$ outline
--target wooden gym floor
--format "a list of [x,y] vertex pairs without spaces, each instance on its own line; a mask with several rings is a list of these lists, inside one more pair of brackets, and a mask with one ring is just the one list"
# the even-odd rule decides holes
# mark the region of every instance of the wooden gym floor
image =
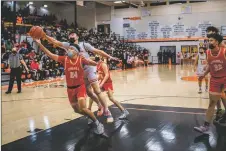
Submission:
[[[131,113],[128,120],[122,121],[116,120],[120,114],[119,110],[114,106],[109,107],[116,121],[112,124],[105,124],[102,118],[100,120],[104,123],[107,138],[93,135],[89,130],[87,124],[87,120],[74,113],[69,104],[64,81],[60,79],[50,82],[42,82],[24,85],[21,94],[17,94],[16,89],[9,95],[5,95],[6,87],[2,87],[2,145],[2,151],[9,151],[19,150],[24,151],[75,151],[79,150],[90,151],[102,150],[121,151],[139,151],[147,150],[154,151],[183,151],[187,150],[191,151],[200,150],[222,151],[226,148],[225,135],[221,136],[218,132],[225,133],[222,128],[216,129],[215,126],[211,126],[212,133],[206,136],[193,131],[193,127],[203,123],[205,110],[208,105],[208,93],[204,92],[198,95],[198,85],[194,76],[191,66],[183,66],[156,65],[146,68],[142,67],[135,69],[123,71],[113,71],[111,72],[114,83],[115,94],[115,98],[122,103],[128,110]],[[97,109],[96,104],[92,110]],[[108,105],[112,105],[112,103],[108,101]],[[203,82],[203,91],[205,86]]]

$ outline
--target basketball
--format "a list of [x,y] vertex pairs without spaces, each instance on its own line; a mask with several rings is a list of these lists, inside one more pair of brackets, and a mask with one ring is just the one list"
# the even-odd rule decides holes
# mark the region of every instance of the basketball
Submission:
[[42,28],[39,26],[33,26],[30,30],[28,34],[33,38],[39,39],[43,37],[44,32]]

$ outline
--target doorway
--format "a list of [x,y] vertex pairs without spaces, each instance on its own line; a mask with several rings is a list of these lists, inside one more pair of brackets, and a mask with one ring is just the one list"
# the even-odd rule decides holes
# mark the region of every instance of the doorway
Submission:
[[168,64],[169,62],[169,58],[171,59],[171,63],[174,64],[176,64],[176,46],[160,46],[160,50],[159,54],[161,55],[158,55],[159,59],[158,60],[160,59],[163,60],[158,63]]
[[102,25],[97,25],[97,28],[98,32],[107,33],[105,34],[110,34],[110,24],[100,24]]

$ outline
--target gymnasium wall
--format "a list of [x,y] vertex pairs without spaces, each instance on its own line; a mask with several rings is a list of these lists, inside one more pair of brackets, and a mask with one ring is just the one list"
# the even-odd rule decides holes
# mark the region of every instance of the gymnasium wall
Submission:
[[88,2],[87,1],[86,6],[77,6],[77,21],[78,25],[79,25],[88,29],[94,28],[96,26],[95,22],[96,24],[96,13],[95,2]]
[[[159,53],[160,47],[161,46],[176,46],[176,53],[179,52],[181,52],[181,46],[184,45],[197,45],[197,46],[199,45],[199,41],[192,41],[186,42],[187,41],[183,42],[150,42],[136,43],[136,44],[141,46],[142,47],[147,48],[151,54],[151,56],[157,56],[158,51]],[[151,58],[148,59],[151,60]]]
[[104,23],[106,21],[110,21],[111,19],[111,8],[112,7],[108,6],[98,3],[96,3],[96,20],[97,24],[99,21],[99,24]]
[[[184,4],[177,4],[162,6],[148,7],[142,8],[112,9],[111,14],[111,20],[104,23],[111,25],[111,30],[116,33],[126,37],[125,32],[123,25],[125,22],[122,18],[133,17],[141,17],[141,20],[133,21],[129,21],[131,24],[133,29],[135,29],[137,33],[143,33],[147,34],[147,38],[150,38],[148,34],[150,33],[150,28],[148,25],[148,23],[153,21],[158,22],[160,26],[169,26],[171,27],[177,23],[184,26],[184,31],[186,31],[186,28],[193,27],[197,29],[199,23],[204,23],[202,22],[212,23],[212,25],[219,27],[226,26],[226,10],[226,1],[217,1],[213,2],[207,2]],[[157,56],[158,51],[160,50],[160,46],[176,46],[176,52],[181,52],[181,45],[199,45],[199,41],[180,41],[176,42],[150,42],[136,43],[139,45],[148,49],[152,56]],[[182,6],[187,6],[191,6],[191,12],[187,14],[182,14]],[[188,36],[186,32],[175,35],[171,34],[170,37],[186,37]],[[203,32],[199,30],[193,35],[199,37],[203,35]],[[164,38],[161,34],[158,38]],[[177,18],[181,18],[180,20]],[[134,39],[138,39],[137,37]],[[149,59],[151,60],[151,56]],[[150,15],[149,17],[148,12]],[[143,13],[146,12],[146,14]]]
[[[212,22],[215,26],[219,27],[223,25],[226,26],[226,20],[224,19],[226,16],[226,1],[216,1],[212,2],[213,1],[209,2],[193,3],[187,4],[191,6],[191,13],[189,14],[182,14],[181,11],[181,7],[184,5],[188,5],[186,4],[177,4],[161,6],[158,6],[146,8],[142,8],[136,9],[137,8],[119,9],[115,9],[114,12],[111,17],[112,18],[110,22],[112,26],[116,25],[117,23],[118,27],[119,28],[112,28],[113,32],[123,35],[123,18],[128,17],[140,17],[142,16],[142,12],[147,11],[145,12],[149,11],[151,15],[150,16],[142,17],[142,19],[137,21],[135,21],[134,26],[135,27],[137,32],[143,32],[148,31],[148,22],[153,21],[158,21],[160,25],[168,25],[170,26],[175,24],[179,22],[186,26],[190,27],[193,26],[197,26],[199,22],[207,21]],[[178,20],[178,17],[182,18],[180,19],[182,20]]]

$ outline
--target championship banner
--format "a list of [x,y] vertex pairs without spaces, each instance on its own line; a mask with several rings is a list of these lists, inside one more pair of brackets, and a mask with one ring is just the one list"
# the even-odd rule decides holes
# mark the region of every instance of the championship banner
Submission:
[[[136,28],[137,24],[137,21],[141,20],[141,17],[126,17],[128,18],[123,18],[123,30],[124,38],[129,39],[127,40],[132,40],[137,39],[137,32]],[[138,35],[142,38],[144,36],[142,35]]]

